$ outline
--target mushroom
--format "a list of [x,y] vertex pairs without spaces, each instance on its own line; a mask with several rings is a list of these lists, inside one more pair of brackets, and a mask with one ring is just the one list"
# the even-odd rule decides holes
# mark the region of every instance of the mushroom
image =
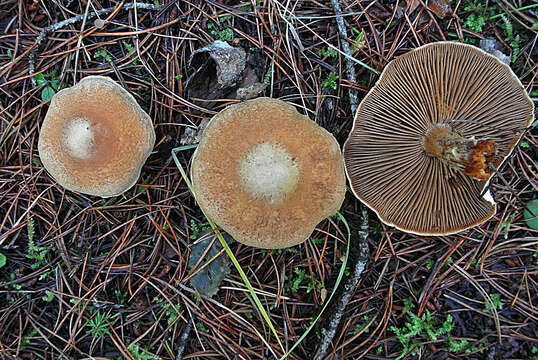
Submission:
[[355,195],[376,213],[383,222],[404,231],[424,235],[445,235],[455,233],[482,223],[495,214],[496,205],[486,188],[492,175],[509,155],[533,119],[534,106],[520,82],[510,69],[496,58],[473,46],[449,42],[439,42],[423,46],[398,57],[389,64],[374,87],[363,100],[357,111],[353,128],[344,146],[346,173]]
[[268,98],[258,98],[229,106],[213,117],[204,131],[200,142],[192,158],[191,172],[194,195],[202,211],[236,240],[247,245],[269,249],[289,247],[305,241],[320,221],[336,212],[342,204],[345,193],[345,180],[343,158],[338,144],[331,134],[310,120],[307,116],[299,114],[294,107],[279,100]]
[[90,76],[83,79],[73,87],[61,90],[53,97],[39,134],[38,149],[42,163],[53,178],[66,189],[105,198],[121,194],[135,184],[140,174],[143,165],[153,148],[155,141],[155,135],[151,119],[146,112],[142,110],[132,95],[110,78],[99,76]]

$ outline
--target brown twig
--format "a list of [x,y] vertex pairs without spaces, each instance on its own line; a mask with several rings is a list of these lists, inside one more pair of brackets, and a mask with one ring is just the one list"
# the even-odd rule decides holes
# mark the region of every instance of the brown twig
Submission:
[[[368,252],[367,239],[369,234],[368,219],[368,213],[365,207],[359,203],[359,210],[361,215],[360,225],[360,229],[357,235],[352,238],[353,242],[352,247],[358,247],[359,251],[350,253],[350,263],[353,264],[353,270],[349,278],[347,279],[340,297],[336,303],[335,310],[330,319],[327,329],[322,329],[322,338],[316,354],[316,359],[322,359],[326,356],[329,346],[333,339],[340,324],[346,306],[357,285],[368,260]],[[351,52],[349,44],[347,40],[347,32],[342,13],[339,0],[330,0],[335,13],[338,26],[338,30],[341,38],[340,42],[344,52],[351,57]],[[347,76],[349,81],[356,82],[356,76],[354,67],[352,62],[346,56],[345,63]],[[358,106],[357,91],[352,88],[348,88],[352,113],[354,114]]]

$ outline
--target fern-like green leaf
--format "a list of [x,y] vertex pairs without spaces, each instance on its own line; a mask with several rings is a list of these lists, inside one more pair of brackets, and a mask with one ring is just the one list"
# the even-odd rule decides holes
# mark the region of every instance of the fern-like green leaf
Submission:
[[507,39],[512,39],[513,35],[513,28],[512,24],[507,17],[503,14],[502,13],[501,18],[504,24],[505,31],[507,35]]

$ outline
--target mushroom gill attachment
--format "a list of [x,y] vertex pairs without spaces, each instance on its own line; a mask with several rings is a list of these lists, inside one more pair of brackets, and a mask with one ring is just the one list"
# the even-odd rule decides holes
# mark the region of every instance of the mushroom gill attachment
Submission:
[[404,231],[424,235],[445,235],[455,233],[482,223],[495,214],[496,206],[489,191],[484,191],[492,175],[509,155],[534,118],[534,106],[519,80],[507,66],[494,57],[473,46],[449,42],[439,42],[423,46],[398,57],[388,64],[375,86],[362,101],[357,111],[353,128],[344,147],[346,172],[355,195],[379,215],[381,221]]
[[155,135],[151,119],[139,106],[133,96],[110,78],[99,76],[90,76],[83,79],[73,87],[61,90],[53,98],[41,128],[38,144],[39,155],[44,166],[53,178],[66,189],[105,198],[121,194],[135,184],[140,174],[143,165],[153,148],[155,141]]
[[294,107],[279,100],[268,98],[257,98],[228,107],[213,117],[204,131],[200,142],[192,158],[191,173],[194,195],[202,211],[238,241],[244,244],[261,248],[281,248],[293,246],[306,240],[320,221],[336,212],[343,202],[345,193],[345,179],[343,158],[338,144],[332,135],[305,116],[298,113]]
[[479,179],[487,179],[491,176],[494,169],[496,150],[493,139],[486,139],[478,140],[473,137],[469,138],[462,137],[445,125],[439,124],[433,126],[425,133],[423,146],[425,151],[428,155],[433,156],[460,171],[464,174]]

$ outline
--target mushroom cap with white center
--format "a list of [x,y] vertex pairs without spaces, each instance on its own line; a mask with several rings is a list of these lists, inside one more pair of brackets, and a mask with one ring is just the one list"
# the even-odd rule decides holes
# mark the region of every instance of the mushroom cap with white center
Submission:
[[109,197],[121,194],[136,183],[143,165],[153,148],[155,141],[155,135],[151,119],[139,106],[133,96],[111,79],[101,76],[88,76],[71,88],[63,89],[54,95],[40,131],[38,146],[39,155],[44,166],[53,178],[66,189],[92,195]]
[[239,242],[261,248],[282,248],[295,245],[307,239],[320,221],[336,212],[342,204],[345,193],[345,178],[342,154],[338,144],[332,135],[305,116],[298,113],[294,107],[279,100],[268,98],[259,98],[230,106],[211,119],[192,158],[191,172],[194,194],[199,205],[204,213]]

